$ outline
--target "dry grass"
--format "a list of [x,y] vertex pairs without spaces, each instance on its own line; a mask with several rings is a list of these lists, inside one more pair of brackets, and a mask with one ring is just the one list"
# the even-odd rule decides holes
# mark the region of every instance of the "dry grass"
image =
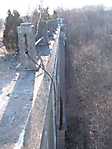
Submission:
[[[100,37],[101,32],[96,36],[95,34],[95,38],[88,38],[87,41],[83,40],[82,37],[80,38],[81,44],[77,46],[74,41],[72,37],[73,33],[71,35],[72,41],[70,41],[71,47],[70,45],[67,54],[69,58],[68,64],[69,63],[67,78],[67,99],[66,103],[67,109],[68,127],[67,136],[67,148],[70,149],[112,149],[112,127],[111,129],[112,121],[112,52],[111,37],[108,32],[105,32],[105,36]],[[103,27],[99,29],[103,32]],[[97,25],[93,29],[97,28]],[[103,40],[106,38],[107,40]],[[75,40],[76,36],[74,39]]]

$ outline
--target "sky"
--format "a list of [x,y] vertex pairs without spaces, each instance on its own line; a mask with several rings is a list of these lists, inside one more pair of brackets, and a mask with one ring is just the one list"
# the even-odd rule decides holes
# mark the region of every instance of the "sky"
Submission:
[[9,9],[14,10],[12,9],[16,9],[21,13],[19,14],[24,15],[28,14],[39,5],[41,1],[43,1],[43,5],[46,6],[50,7],[50,9],[51,9],[55,8],[54,9],[58,7],[62,7],[66,9],[68,8],[70,9],[75,8],[79,8],[83,7],[87,5],[103,5],[107,7],[112,7],[112,0],[0,0],[0,18],[3,17],[3,18],[6,17],[7,13],[8,8]]

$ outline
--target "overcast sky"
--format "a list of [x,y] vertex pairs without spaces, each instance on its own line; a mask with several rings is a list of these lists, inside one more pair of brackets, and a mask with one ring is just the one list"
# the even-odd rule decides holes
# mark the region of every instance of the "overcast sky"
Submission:
[[[17,9],[22,15],[30,13],[35,7],[36,9],[36,6],[38,6],[41,0],[0,0],[0,17],[5,17],[6,15],[7,10],[9,9],[14,10],[12,9]],[[51,8],[61,7],[66,8],[78,8],[82,7],[86,5],[103,5],[107,7],[112,7],[112,0],[43,0],[44,1],[43,2],[45,6],[49,6]]]

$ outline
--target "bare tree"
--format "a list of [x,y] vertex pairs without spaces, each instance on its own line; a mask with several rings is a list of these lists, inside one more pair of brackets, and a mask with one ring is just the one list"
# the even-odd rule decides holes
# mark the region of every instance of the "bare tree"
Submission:
[[69,149],[79,148],[80,149],[112,149],[112,126],[111,128],[112,122],[112,10],[107,10],[102,7],[87,7],[82,9],[75,9],[70,11],[66,11],[63,16],[67,25],[69,45],[66,60],[69,56],[70,62],[69,66],[71,69],[71,71],[68,71],[70,79],[69,79],[68,83],[70,83],[67,90],[68,94],[67,99],[69,111],[69,118],[68,124],[69,122],[68,132],[70,131],[68,138]]

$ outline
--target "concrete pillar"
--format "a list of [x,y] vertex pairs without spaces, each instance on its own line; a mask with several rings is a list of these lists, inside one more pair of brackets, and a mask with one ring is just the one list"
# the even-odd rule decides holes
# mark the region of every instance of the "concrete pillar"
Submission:
[[35,49],[35,33],[34,26],[30,23],[21,23],[21,24],[18,28],[18,40],[19,54],[19,58],[20,62],[24,68],[34,70],[36,69],[36,66],[28,56],[29,55],[25,54],[26,45],[25,44],[25,36],[26,34],[27,42],[27,49],[29,54],[32,58],[36,60],[36,57],[37,53]]

